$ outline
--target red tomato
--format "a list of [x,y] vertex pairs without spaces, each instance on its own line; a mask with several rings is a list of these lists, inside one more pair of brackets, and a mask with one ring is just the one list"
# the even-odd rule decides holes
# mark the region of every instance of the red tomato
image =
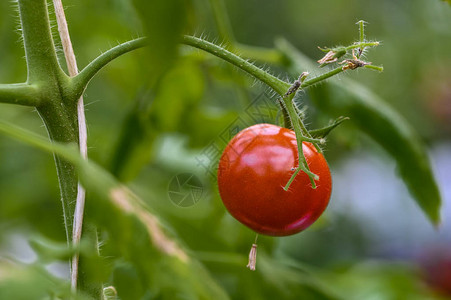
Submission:
[[312,189],[309,178],[304,172],[300,171],[287,191],[283,189],[293,173],[298,164],[297,144],[294,131],[271,124],[257,124],[241,131],[231,140],[224,151],[220,160],[218,172],[218,183],[220,195],[224,204],[233,217],[258,233],[274,236],[283,236],[295,234],[305,229],[315,222],[328,205],[331,192],[331,176],[329,168],[323,155],[317,151],[311,143],[303,143],[303,151],[311,171],[319,176],[316,189]]
[[423,278],[429,285],[433,289],[444,296],[449,296],[445,299],[450,299],[451,295],[451,250],[449,246],[433,246],[433,248],[428,249],[420,258],[420,265],[422,268]]

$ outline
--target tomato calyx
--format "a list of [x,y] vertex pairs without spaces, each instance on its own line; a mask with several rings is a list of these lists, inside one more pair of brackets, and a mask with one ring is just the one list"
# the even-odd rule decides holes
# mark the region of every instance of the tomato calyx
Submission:
[[294,97],[299,89],[301,89],[304,81],[308,77],[308,72],[302,72],[299,77],[282,97],[278,99],[278,103],[281,109],[285,128],[291,129],[295,132],[298,148],[298,166],[291,168],[294,172],[284,187],[284,190],[287,191],[294,180],[299,173],[301,171],[308,175],[310,180],[312,189],[316,189],[316,183],[319,179],[319,176],[310,170],[302,150],[302,143],[307,142],[311,143],[316,148],[319,153],[322,153],[321,145],[324,145],[326,141],[325,137],[334,129],[349,118],[342,116],[331,122],[326,127],[310,131],[306,128],[303,122],[304,114],[298,107],[294,100]]
[[284,187],[284,190],[287,191],[294,180],[301,170],[308,175],[313,189],[316,189],[316,181],[320,178],[310,170],[301,147],[303,142],[311,142],[319,152],[322,152],[319,143],[323,144],[326,140],[322,139],[314,139],[305,126],[303,122],[302,114],[293,99],[297,92],[301,87],[303,82],[308,77],[308,72],[302,72],[299,77],[292,85],[279,101],[280,106],[283,113],[285,126],[292,125],[287,128],[293,129],[296,135],[298,154],[298,166],[294,167],[295,171]]

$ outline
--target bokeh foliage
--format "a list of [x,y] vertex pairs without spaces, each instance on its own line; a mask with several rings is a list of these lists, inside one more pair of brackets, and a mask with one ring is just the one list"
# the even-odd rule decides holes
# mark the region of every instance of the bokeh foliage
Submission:
[[[195,263],[188,266],[175,259],[167,257],[151,246],[141,224],[132,216],[124,216],[113,207],[106,205],[94,191],[88,194],[87,222],[101,227],[101,258],[82,243],[81,254],[89,262],[91,279],[115,286],[121,299],[206,299],[228,297],[235,299],[374,299],[431,299],[433,294],[422,281],[419,269],[411,262],[397,262],[391,257],[373,259],[369,255],[372,245],[351,217],[327,214],[307,232],[288,238],[260,238],[257,270],[254,274],[244,267],[254,234],[229,216],[222,205],[217,192],[214,178],[198,163],[211,143],[222,145],[221,135],[238,117],[245,118],[245,109],[262,93],[271,94],[267,89],[231,66],[208,55],[176,44],[179,33],[196,33],[214,41],[218,35],[209,5],[206,1],[146,1],[140,0],[64,1],[75,51],[80,66],[84,66],[93,58],[117,42],[148,34],[157,45],[127,54],[110,65],[93,80],[86,92],[85,98],[89,128],[89,157],[103,168],[129,184],[163,221],[171,235],[177,237]],[[275,38],[282,36],[312,58],[319,59],[322,54],[315,47],[347,43],[356,36],[354,22],[362,18],[369,22],[368,35],[383,40],[383,46],[370,53],[371,60],[384,63],[384,74],[360,71],[348,76],[373,90],[404,116],[427,144],[450,139],[451,116],[439,108],[448,103],[444,89],[451,84],[451,12],[448,4],[440,1],[359,1],[355,0],[325,1],[233,1],[226,2],[236,40],[246,44],[273,47]],[[50,293],[64,299],[69,290],[66,278],[57,278],[46,271],[45,266],[57,260],[63,265],[71,252],[66,247],[56,174],[52,156],[2,136],[0,142],[0,299],[39,299]],[[26,72],[20,35],[16,30],[17,13],[10,1],[1,1],[0,9],[0,82],[24,82]],[[179,208],[168,200],[168,184],[175,175],[185,172],[196,174],[204,184],[204,197],[193,207]],[[330,136],[326,154],[331,165],[339,164],[345,153],[359,147],[369,152],[374,145],[361,137],[351,119]],[[46,132],[38,115],[29,108],[1,104],[0,117],[44,136]],[[316,108],[304,94],[308,109],[308,121],[317,127],[326,124],[330,117]],[[29,240],[36,257],[32,264],[14,261],[25,245],[11,242],[20,238]],[[283,78],[291,75],[281,65],[273,65],[270,70]],[[344,242],[334,242],[333,237],[342,236]],[[214,168],[215,160],[207,162]]]

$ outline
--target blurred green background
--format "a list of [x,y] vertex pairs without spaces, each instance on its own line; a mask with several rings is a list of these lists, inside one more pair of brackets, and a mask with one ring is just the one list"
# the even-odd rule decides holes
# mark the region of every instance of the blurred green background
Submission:
[[[244,267],[255,234],[233,219],[225,210],[218,195],[214,175],[218,155],[234,128],[255,123],[249,112],[274,100],[266,87],[218,59],[186,47],[180,47],[178,56],[163,76],[154,79],[161,66],[152,65],[145,48],[125,55],[100,72],[87,89],[85,99],[89,137],[89,156],[124,181],[154,209],[205,266],[222,288],[234,299],[436,299],[451,297],[451,95],[451,6],[440,0],[384,0],[376,1],[334,0],[316,1],[226,0],[225,4],[236,39],[243,44],[273,48],[275,39],[282,36],[314,60],[320,59],[322,54],[316,47],[352,43],[357,37],[357,20],[368,21],[367,38],[382,41],[382,46],[368,52],[368,60],[385,67],[383,73],[360,70],[345,74],[371,89],[404,116],[421,137],[427,147],[443,199],[442,224],[437,231],[428,222],[397,175],[395,164],[379,146],[359,131],[350,120],[330,135],[325,153],[333,173],[334,186],[329,208],[317,223],[305,232],[285,238],[260,237],[257,270],[254,274]],[[32,237],[43,237],[64,243],[63,219],[53,157],[0,135],[0,259],[13,259],[25,264],[36,262],[36,255],[26,242]],[[72,41],[80,69],[102,52],[119,43],[144,34],[143,25],[131,0],[65,0],[65,5]],[[15,5],[9,1],[0,1],[0,83],[21,82],[27,80],[23,48],[17,28],[18,19]],[[195,0],[183,7],[187,25],[185,31],[220,43],[209,1]],[[172,178],[181,173],[195,174],[201,182],[202,195],[194,206],[180,208],[171,202],[168,192]],[[37,113],[32,108],[0,104],[0,117],[46,136],[45,129]],[[302,93],[302,100],[307,104],[307,123],[315,126],[327,123],[328,119],[309,103],[308,94]],[[45,265],[57,278],[68,279],[68,266],[64,260]],[[140,287],[133,293],[125,288],[119,294],[124,299],[159,298]],[[260,63],[281,78],[290,78],[282,66]],[[264,121],[270,122],[275,115],[269,114]],[[276,104],[268,112],[277,112]]]

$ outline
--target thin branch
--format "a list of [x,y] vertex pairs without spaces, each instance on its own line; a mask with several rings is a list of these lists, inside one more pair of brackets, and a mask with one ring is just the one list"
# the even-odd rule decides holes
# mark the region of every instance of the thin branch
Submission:
[[286,82],[285,82],[263,70],[248,61],[225,49],[207,41],[191,36],[185,35],[182,40],[182,43],[205,51],[218,57],[223,59],[239,68],[253,76],[263,82],[269,86],[280,95],[284,95],[290,87],[292,85]]
[[[219,46],[199,38],[185,35],[182,39],[181,43],[200,49],[225,60],[248,73],[268,85],[280,95],[284,95],[290,86],[290,84],[281,80],[235,54]],[[103,67],[116,58],[135,49],[141,48],[147,45],[147,38],[139,38],[119,45],[107,51],[96,58],[90,63],[76,76],[72,80],[72,87],[74,95],[81,95],[89,82]]]
[[73,84],[73,88],[74,92],[77,96],[82,94],[91,79],[105,66],[110,62],[116,58],[124,54],[136,49],[141,48],[147,45],[147,38],[139,38],[134,40],[128,41],[112,48],[107,51],[103,53],[92,61],[76,76],[72,78]]
[[[65,16],[64,9],[61,0],[53,0],[58,27],[58,29],[63,47],[69,74],[71,77],[78,75],[78,70],[75,56],[70,38],[67,22]],[[73,245],[79,244],[82,234],[83,220],[85,201],[85,190],[79,181],[77,188],[77,196],[73,224],[73,230],[72,241]],[[87,157],[87,132],[84,108],[83,96],[81,94],[77,104],[79,140],[79,147],[81,155],[85,160]],[[72,257],[71,272],[71,286],[74,291],[77,289],[77,282],[79,270],[79,254],[77,253]]]
[[340,66],[341,67],[337,67],[325,73],[313,78],[309,80],[305,80],[301,85],[300,87],[303,89],[304,89],[311,86],[316,84],[326,79],[334,76],[346,70],[344,69]]
[[41,100],[38,89],[35,85],[31,85],[26,83],[17,83],[15,84],[0,84],[0,103],[6,103],[17,104],[27,106],[37,106],[40,104]]

